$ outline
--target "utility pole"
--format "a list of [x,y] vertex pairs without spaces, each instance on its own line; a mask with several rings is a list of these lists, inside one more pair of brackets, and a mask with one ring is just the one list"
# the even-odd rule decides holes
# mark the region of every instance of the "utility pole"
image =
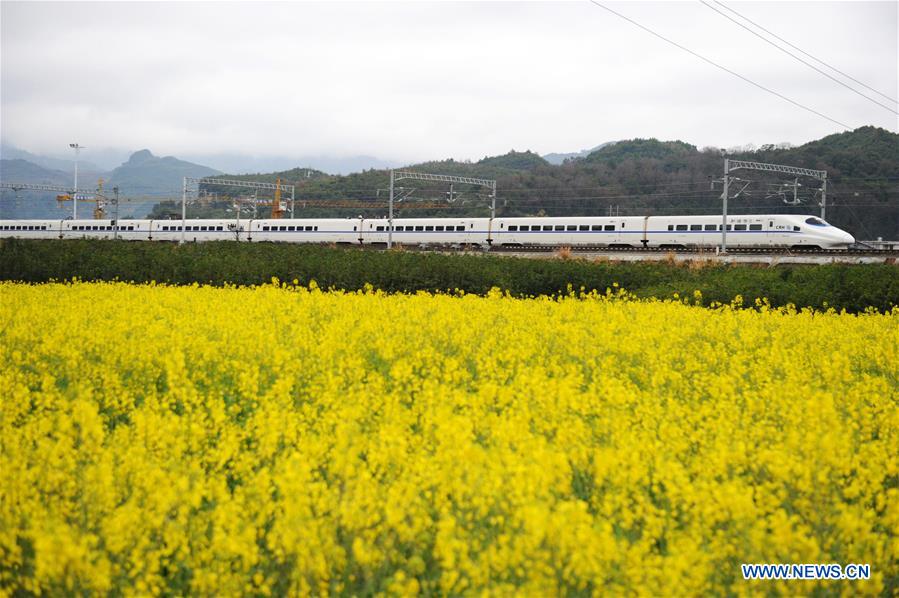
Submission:
[[827,186],[826,171],[823,171],[822,178],[822,188],[821,211],[821,219],[826,221],[825,217],[826,207],[826,198]]
[[114,204],[115,210],[114,209],[115,216],[114,239],[118,239],[119,223],[119,189],[117,185],[113,187],[115,206]]
[[73,204],[73,220],[77,220],[78,183],[78,167],[80,150],[84,147],[77,143],[70,143],[69,147],[75,150],[75,160],[74,181]]
[[186,216],[186,208],[187,186],[187,177],[183,178],[182,201],[182,216],[181,233],[181,237],[180,244],[184,244],[185,240]]
[[722,195],[723,205],[722,227],[721,254],[727,254],[726,240],[727,220],[727,203],[729,192],[729,159],[725,157],[724,164],[723,191]]
[[388,231],[388,249],[392,248],[393,226],[393,214],[394,192],[395,173],[392,168],[390,172],[389,197]]

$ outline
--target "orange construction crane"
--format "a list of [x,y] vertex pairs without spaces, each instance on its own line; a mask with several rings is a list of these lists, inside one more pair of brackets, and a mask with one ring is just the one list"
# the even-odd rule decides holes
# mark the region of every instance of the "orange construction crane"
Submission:
[[275,192],[271,210],[271,219],[280,219],[284,213],[284,210],[281,203],[281,193],[280,178],[277,178]]
[[[82,196],[79,192],[78,196],[80,201],[93,202],[96,204],[93,212],[94,219],[105,219],[105,208],[106,198],[103,194],[103,185],[104,181],[101,177],[98,181],[98,185],[96,193],[92,196]],[[65,194],[57,195],[56,198],[57,202],[72,201],[73,200],[73,196],[70,192]]]

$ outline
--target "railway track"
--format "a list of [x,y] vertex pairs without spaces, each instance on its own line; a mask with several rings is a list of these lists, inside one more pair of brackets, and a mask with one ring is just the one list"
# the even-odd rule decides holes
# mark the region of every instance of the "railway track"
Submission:
[[[492,247],[490,252],[555,252],[565,249],[569,250],[573,253],[617,253],[640,254],[691,254],[699,256],[715,257],[723,254],[712,250],[683,247],[618,247],[596,246],[521,246],[519,247]],[[823,249],[759,248],[729,248],[726,255],[760,255],[783,256],[843,256],[872,257],[899,257],[899,250],[857,249]]]

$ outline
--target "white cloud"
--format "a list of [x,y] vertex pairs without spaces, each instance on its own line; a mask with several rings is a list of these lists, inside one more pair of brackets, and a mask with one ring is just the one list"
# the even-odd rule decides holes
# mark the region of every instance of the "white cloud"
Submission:
[[[161,155],[230,152],[264,155],[374,155],[389,159],[476,158],[517,148],[545,152],[578,150],[607,140],[641,136],[682,139],[701,146],[790,141],[798,143],[841,130],[834,124],[796,108],[694,58],[590,3],[199,3],[2,3],[2,132],[4,140],[33,151],[51,152],[75,139],[89,147],[150,148]],[[897,117],[815,73],[696,2],[610,3],[616,10],[722,64],[853,127],[870,124],[897,130]],[[786,3],[750,2],[729,5],[801,47],[890,95],[897,92],[897,3]]]

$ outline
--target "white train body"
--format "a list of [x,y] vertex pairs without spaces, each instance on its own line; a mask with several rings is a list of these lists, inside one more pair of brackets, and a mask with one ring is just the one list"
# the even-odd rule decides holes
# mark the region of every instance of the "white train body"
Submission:
[[[542,246],[641,247],[713,247],[721,244],[722,216],[650,216],[642,217],[423,218],[394,218],[392,239],[395,244],[416,245],[481,245],[499,247]],[[183,240],[194,242],[224,240],[266,242],[361,244],[386,244],[391,233],[388,219],[346,218],[342,219],[265,219],[121,220],[117,223],[112,220],[0,220],[0,238],[62,239],[79,238],[173,241]],[[856,242],[852,235],[811,215],[734,215],[727,218],[727,246],[732,247],[792,247],[845,248]]]

